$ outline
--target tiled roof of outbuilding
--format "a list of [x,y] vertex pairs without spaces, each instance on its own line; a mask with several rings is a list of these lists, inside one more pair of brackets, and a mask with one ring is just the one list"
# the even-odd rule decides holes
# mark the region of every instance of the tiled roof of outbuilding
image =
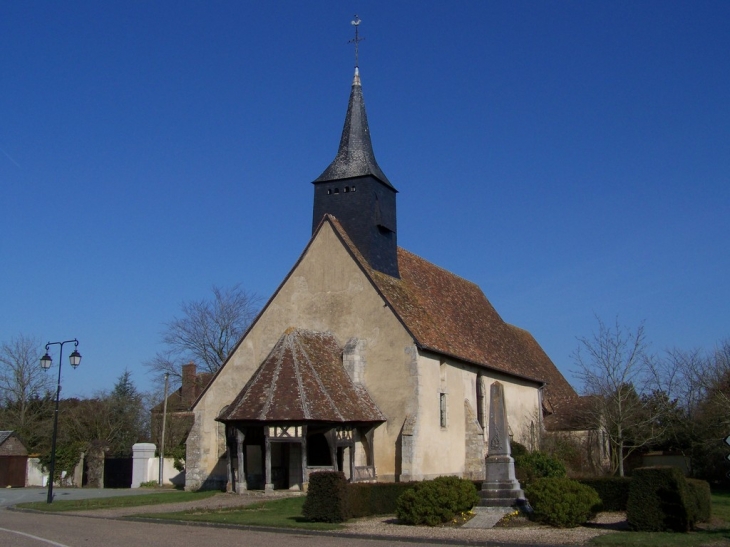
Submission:
[[504,322],[478,286],[403,249],[398,247],[399,279],[371,269],[349,238],[337,219],[328,215],[329,220],[342,240],[419,346],[424,349],[520,377],[546,383],[544,400],[553,411],[566,408],[578,395],[529,332]]
[[[181,387],[169,394],[167,401],[167,412],[171,413],[190,412],[192,404],[205,389],[214,375],[208,372],[202,372],[195,375],[193,394],[192,400],[186,400],[183,396],[183,388]],[[152,407],[151,413],[163,413],[164,401],[163,401]]]
[[370,397],[365,388],[352,382],[342,363],[342,350],[332,334],[291,328],[283,335],[240,393],[218,419],[222,421],[253,421],[369,423],[386,421],[384,417]]

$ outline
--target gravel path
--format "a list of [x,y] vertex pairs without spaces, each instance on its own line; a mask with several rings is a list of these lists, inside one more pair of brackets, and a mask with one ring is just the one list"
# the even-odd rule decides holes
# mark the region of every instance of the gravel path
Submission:
[[[519,526],[503,528],[481,529],[470,529],[455,527],[432,528],[434,527],[399,525],[394,517],[379,517],[359,519],[345,523],[346,530],[341,533],[350,535],[379,536],[385,539],[432,540],[458,543],[491,542],[507,544],[560,545],[583,545],[596,536],[625,528],[625,513],[601,513],[594,522],[586,526],[570,529],[558,529],[523,521]],[[218,494],[210,498],[197,501],[137,507],[72,512],[64,513],[82,516],[101,518],[119,518],[143,514],[166,513],[197,509],[213,509],[242,507],[266,500],[291,496],[290,493],[264,494],[260,492],[251,492],[244,495]]]

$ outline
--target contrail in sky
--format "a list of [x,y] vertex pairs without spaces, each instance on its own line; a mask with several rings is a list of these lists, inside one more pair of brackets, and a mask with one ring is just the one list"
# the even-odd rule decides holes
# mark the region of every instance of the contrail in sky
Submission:
[[14,164],[19,168],[21,168],[20,164],[17,163],[2,147],[0,147],[0,151]]

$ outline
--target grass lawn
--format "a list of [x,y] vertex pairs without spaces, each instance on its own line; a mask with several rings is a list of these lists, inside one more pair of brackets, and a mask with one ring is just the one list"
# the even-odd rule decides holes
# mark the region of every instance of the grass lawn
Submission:
[[341,525],[337,524],[318,522],[309,522],[302,517],[302,506],[305,500],[303,496],[261,502],[241,508],[208,510],[204,511],[197,510],[173,513],[158,513],[138,516],[145,518],[165,519],[183,521],[195,521],[243,525],[309,529],[314,530],[330,530],[343,529]]
[[69,500],[55,501],[51,504],[44,502],[21,503],[16,507],[45,511],[55,512],[89,510],[99,509],[131,507],[193,501],[207,498],[219,493],[219,491],[188,492],[172,491],[138,495],[80,500]]
[[712,493],[712,510],[713,520],[712,525],[704,529],[688,533],[652,532],[621,532],[602,535],[595,538],[591,541],[591,545],[612,546],[675,547],[689,547],[730,545],[730,492]]

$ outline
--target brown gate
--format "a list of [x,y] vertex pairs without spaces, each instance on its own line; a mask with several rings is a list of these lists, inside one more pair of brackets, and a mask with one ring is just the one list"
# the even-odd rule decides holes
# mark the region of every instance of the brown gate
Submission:
[[0,488],[9,487],[25,487],[26,483],[27,456],[0,456]]

